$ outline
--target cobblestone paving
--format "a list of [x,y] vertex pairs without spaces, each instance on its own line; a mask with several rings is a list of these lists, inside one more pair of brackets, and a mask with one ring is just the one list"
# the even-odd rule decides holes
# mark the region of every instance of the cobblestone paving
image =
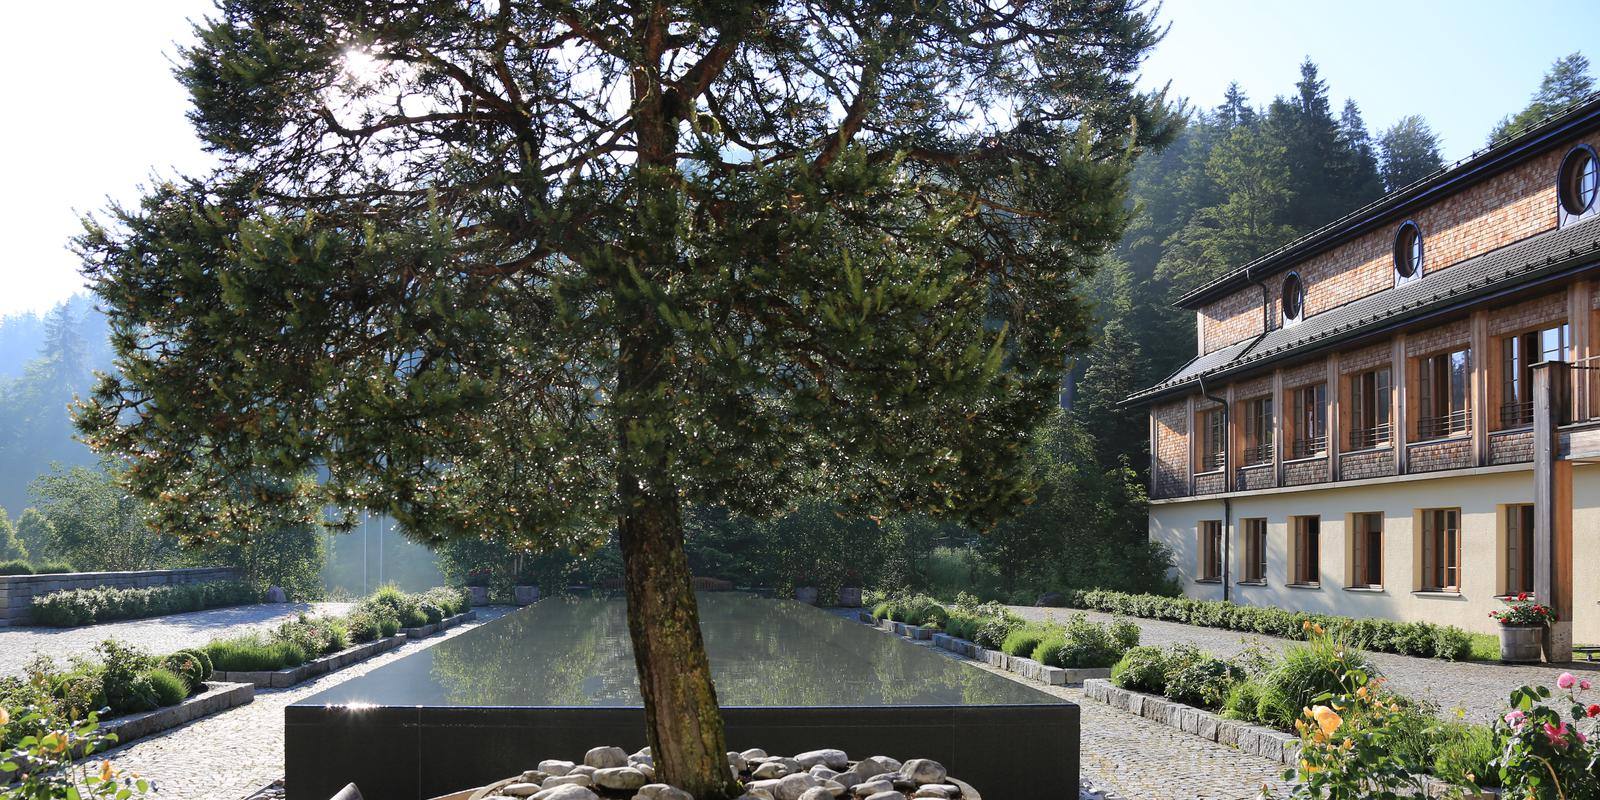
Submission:
[[395,650],[288,689],[256,689],[254,702],[109,751],[106,755],[120,767],[139,773],[156,781],[159,800],[236,800],[250,795],[284,776],[284,708],[289,704],[465,632],[515,609],[508,607],[480,607],[476,621],[465,623],[444,633],[415,642],[409,642]]
[[919,642],[938,654],[1078,703],[1081,709],[1080,757],[1082,774],[1097,795],[1112,800],[1209,800],[1259,798],[1265,784],[1276,798],[1287,796],[1288,788],[1281,780],[1282,765],[1157,723],[1085,698],[1080,686],[1049,687]]
[[349,603],[291,603],[249,605],[65,629],[37,627],[0,627],[0,675],[20,674],[24,666],[38,653],[46,653],[61,661],[75,654],[88,655],[91,648],[105,639],[114,638],[159,653],[203,645],[215,639],[244,633],[250,630],[273,627],[300,613],[342,613],[350,608]]
[[[1582,664],[1518,666],[1484,662],[1452,662],[1372,652],[1369,656],[1394,690],[1415,699],[1430,701],[1438,706],[1441,717],[1455,718],[1458,708],[1470,721],[1491,722],[1502,712],[1510,691],[1522,685],[1540,683],[1552,686],[1562,670],[1600,672],[1600,663],[1590,665]],[[1141,627],[1141,644],[1162,646],[1185,642],[1226,658],[1253,644],[1277,651],[1296,643],[1290,640],[1250,633],[1207,628],[1166,621],[1131,619]],[[1103,622],[1112,619],[1112,615],[1066,609],[1013,606],[1011,610],[1028,619],[1064,619],[1074,613],[1085,613],[1090,619]]]

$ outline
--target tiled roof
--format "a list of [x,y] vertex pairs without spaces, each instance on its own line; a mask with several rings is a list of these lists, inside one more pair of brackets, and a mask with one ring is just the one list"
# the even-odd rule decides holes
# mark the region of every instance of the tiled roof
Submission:
[[1160,383],[1129,396],[1125,403],[1143,401],[1179,390],[1203,377],[1231,374],[1352,339],[1435,312],[1550,275],[1600,263],[1600,223],[1590,220],[1547,232],[1461,262],[1398,287],[1385,290],[1310,317],[1297,324],[1281,328],[1198,357]]

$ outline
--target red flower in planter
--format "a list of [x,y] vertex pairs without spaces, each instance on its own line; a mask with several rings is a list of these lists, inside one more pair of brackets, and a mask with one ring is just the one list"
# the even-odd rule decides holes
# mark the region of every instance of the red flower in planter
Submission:
[[1600,704],[1590,704],[1586,710],[1586,715],[1590,718],[1600,717]]

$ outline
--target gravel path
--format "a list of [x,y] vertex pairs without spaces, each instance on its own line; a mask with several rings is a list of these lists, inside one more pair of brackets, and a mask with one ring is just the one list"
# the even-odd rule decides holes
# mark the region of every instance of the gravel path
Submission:
[[237,800],[251,795],[284,776],[284,707],[294,702],[470,630],[515,609],[508,607],[479,607],[477,620],[460,625],[442,634],[407,643],[397,649],[341,670],[287,689],[256,689],[254,702],[109,751],[105,755],[123,769],[132,770],[157,782],[159,800]]
[[76,654],[88,655],[92,647],[110,637],[159,653],[203,645],[215,639],[263,628],[271,628],[301,613],[343,613],[351,607],[350,603],[290,603],[249,605],[72,628],[20,627],[0,627],[0,675],[17,675],[39,653],[49,654],[61,662]]
[[[1561,671],[1600,671],[1600,662],[1591,666],[1583,664],[1515,666],[1488,662],[1452,662],[1372,652],[1369,657],[1396,691],[1416,699],[1430,701],[1437,705],[1441,716],[1454,719],[1459,708],[1469,720],[1490,723],[1503,712],[1509,693],[1520,685],[1541,683],[1552,686]],[[1252,643],[1273,651],[1280,651],[1297,642],[1276,637],[1193,626],[1167,621],[1131,619],[1141,627],[1141,644],[1162,646],[1185,642],[1223,657],[1233,656]],[[1093,621],[1106,622],[1114,618],[1109,614],[1052,608],[1012,606],[1013,611],[1030,620],[1064,619],[1075,613],[1083,613]]]

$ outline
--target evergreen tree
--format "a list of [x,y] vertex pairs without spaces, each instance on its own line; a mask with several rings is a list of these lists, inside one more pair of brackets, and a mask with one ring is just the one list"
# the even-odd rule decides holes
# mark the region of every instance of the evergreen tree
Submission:
[[[273,0],[232,0],[180,60],[198,134],[219,157],[215,173],[161,186],[79,240],[88,274],[109,313],[121,372],[102,381],[79,423],[87,441],[132,462],[123,478],[160,530],[203,541],[227,530],[261,531],[260,506],[298,500],[270,492],[244,499],[233,488],[260,469],[286,480],[325,467],[313,497],[332,506],[385,511],[426,541],[490,534],[532,552],[572,546],[617,533],[631,636],[658,777],[704,800],[732,795],[724,737],[684,553],[683,505],[705,503],[763,516],[821,494],[856,512],[929,512],[985,526],[1025,502],[1033,488],[1021,439],[1051,412],[1067,353],[1086,344],[1089,317],[1079,284],[1125,227],[1128,157],[1169,139],[1174,128],[1163,99],[1137,92],[1131,72],[1160,37],[1150,12],[1135,0],[1012,6],[886,2],[837,6],[732,2],[647,5],[534,0],[489,10],[445,0],[287,4]],[[1008,108],[999,123],[977,110]]]
[[1363,160],[1332,115],[1326,83],[1319,76],[1317,66],[1308,59],[1301,66],[1295,94],[1278,98],[1269,107],[1266,125],[1268,138],[1283,149],[1288,167],[1288,192],[1297,200],[1285,210],[1283,222],[1296,232],[1312,230],[1375,198],[1382,190],[1374,160]]
[[1236,81],[1230,83],[1225,91],[1223,102],[1217,106],[1213,116],[1215,122],[1226,128],[1230,128],[1240,125],[1248,125],[1256,123],[1256,112],[1249,103],[1247,95]]
[[1385,190],[1379,168],[1379,161],[1370,135],[1354,99],[1347,99],[1342,112],[1340,122],[1340,140],[1347,155],[1342,159],[1345,169],[1338,179],[1347,185],[1352,197],[1351,202],[1359,205],[1382,195]]
[[1439,170],[1443,165],[1438,138],[1421,116],[1410,115],[1403,118],[1384,132],[1380,139],[1380,145],[1383,181],[1388,191],[1392,191],[1411,184]]
[[1574,52],[1555,61],[1543,77],[1539,88],[1533,95],[1528,106],[1516,114],[1505,117],[1494,128],[1488,137],[1491,144],[1541,120],[1565,106],[1583,99],[1595,91],[1595,82],[1590,73],[1590,60],[1580,52]]

